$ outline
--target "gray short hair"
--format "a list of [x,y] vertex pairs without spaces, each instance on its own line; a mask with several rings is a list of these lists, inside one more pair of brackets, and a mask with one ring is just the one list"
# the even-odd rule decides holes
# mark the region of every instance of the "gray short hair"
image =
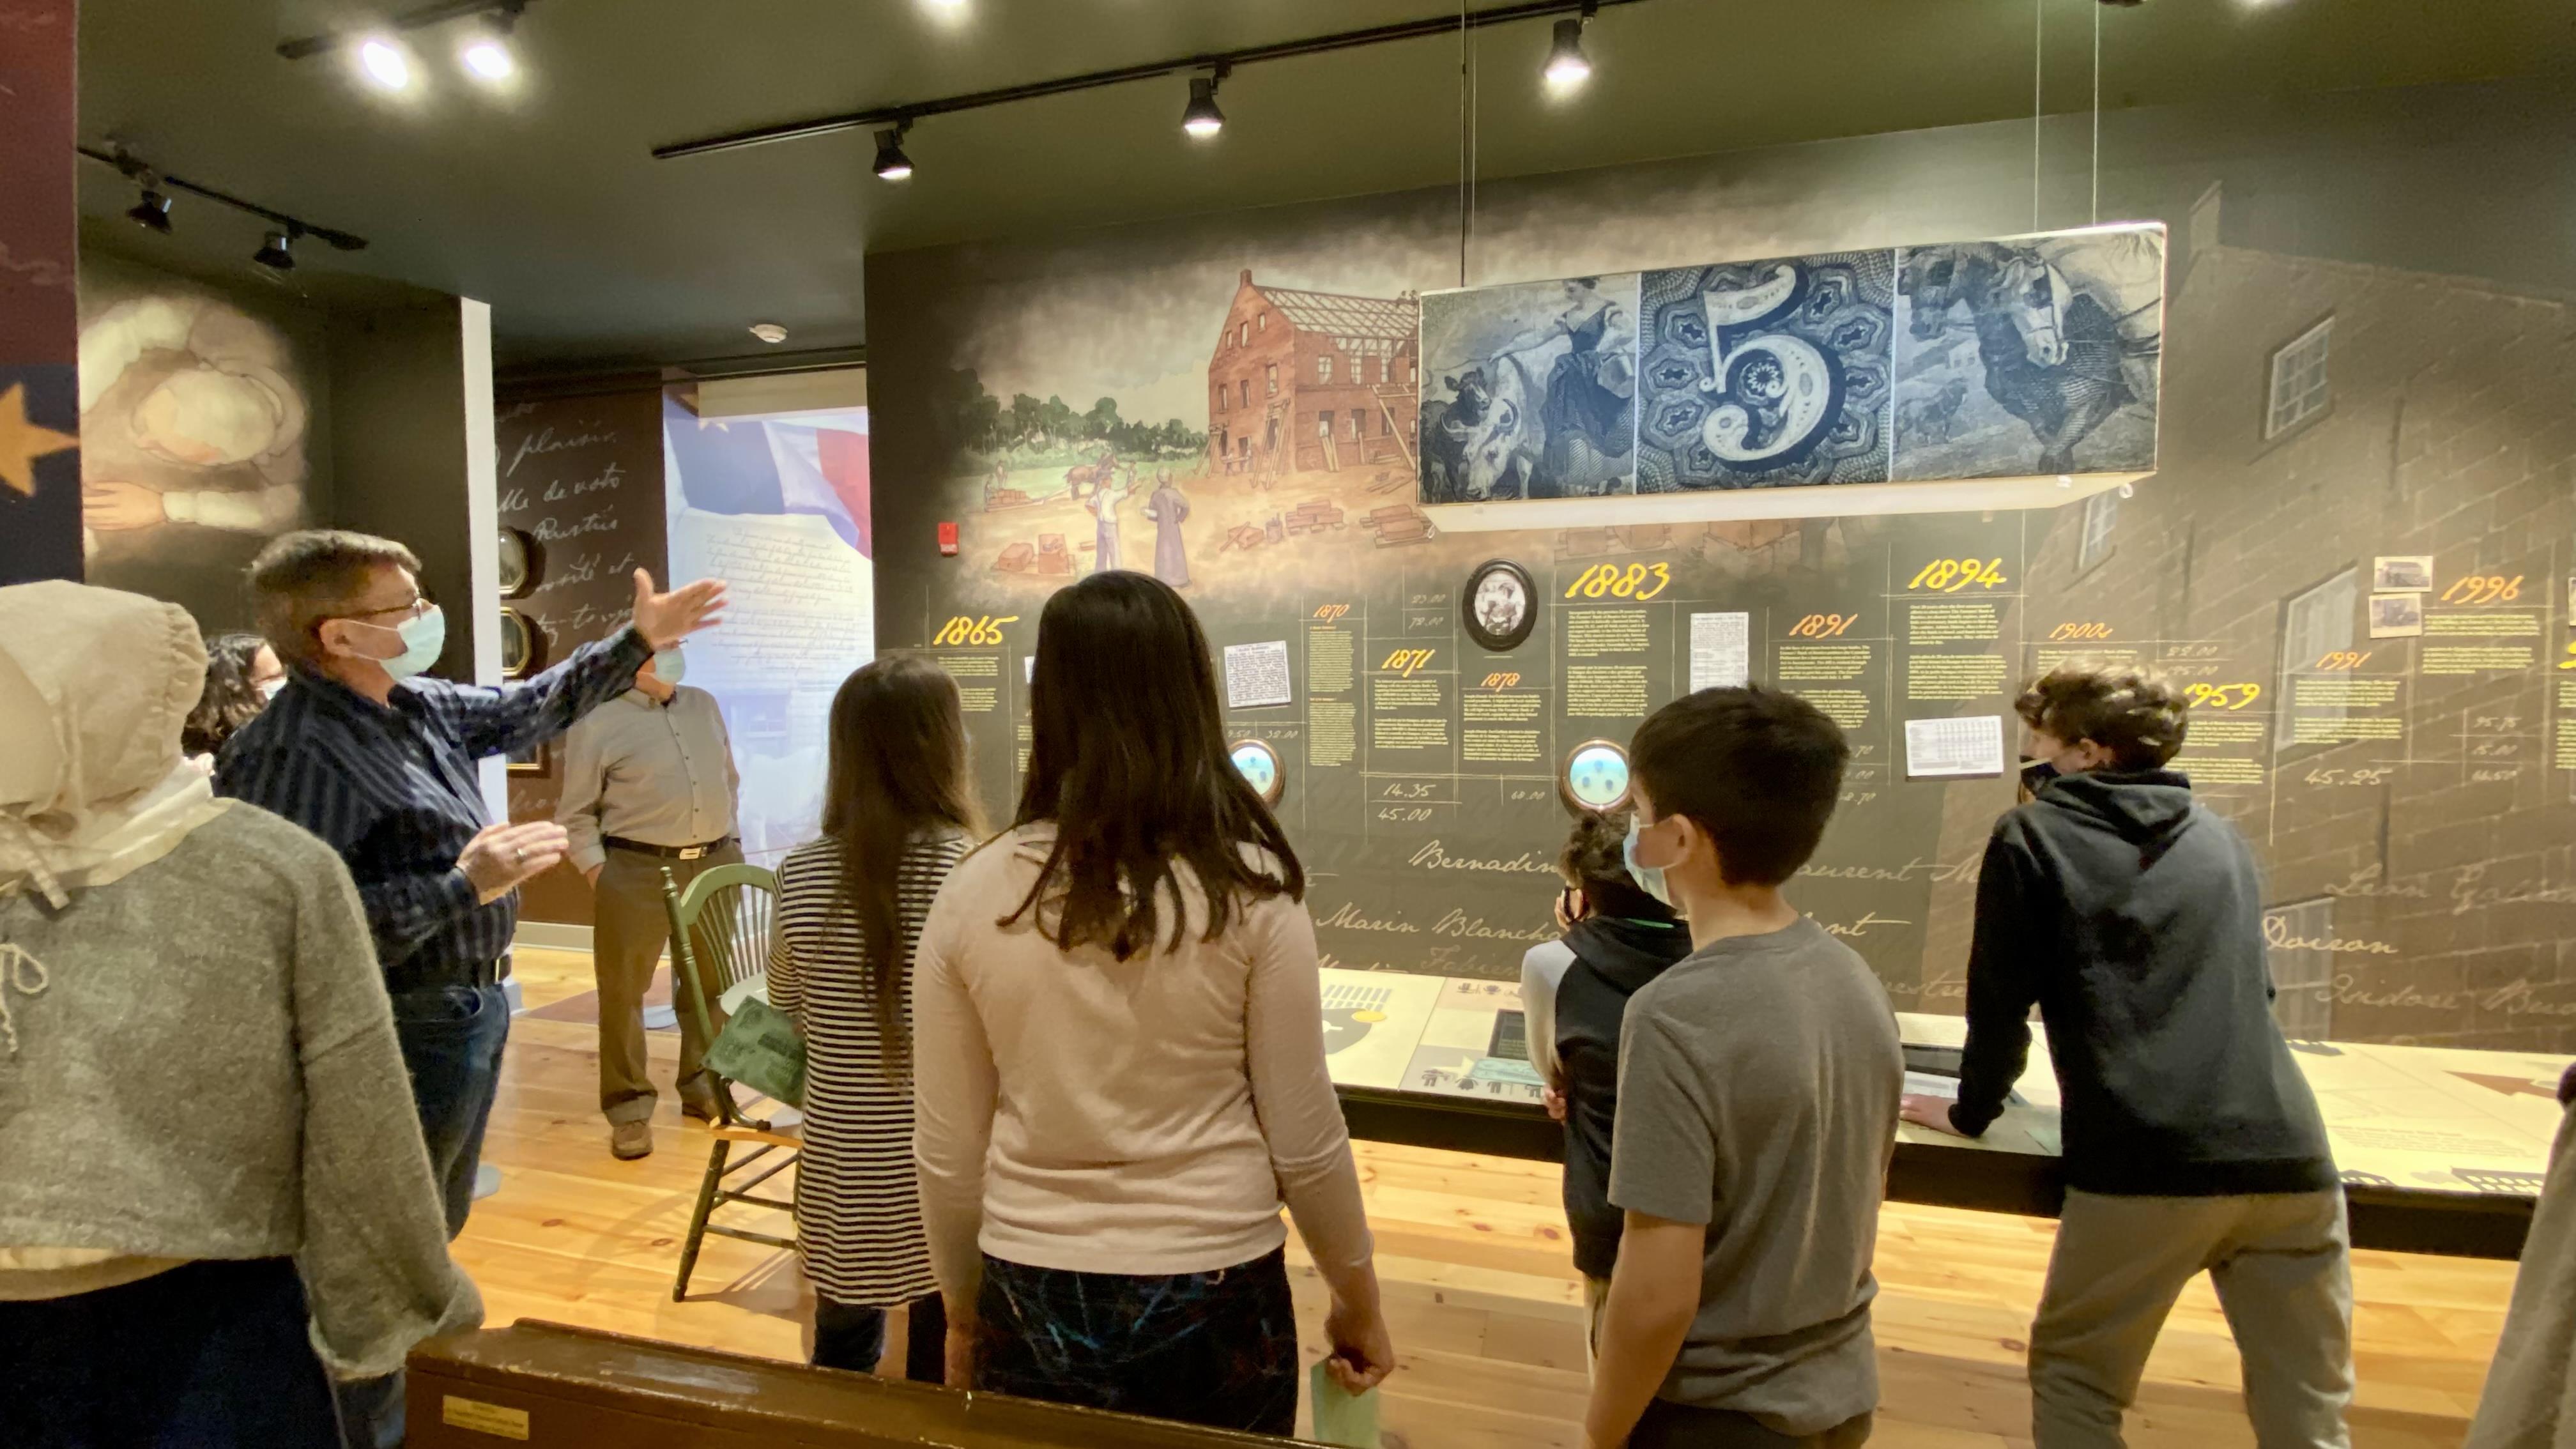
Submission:
[[285,661],[316,664],[320,657],[317,627],[362,596],[376,567],[390,564],[418,574],[422,565],[414,553],[398,541],[352,531],[317,529],[284,533],[265,546],[250,564],[249,579],[258,625],[272,647]]

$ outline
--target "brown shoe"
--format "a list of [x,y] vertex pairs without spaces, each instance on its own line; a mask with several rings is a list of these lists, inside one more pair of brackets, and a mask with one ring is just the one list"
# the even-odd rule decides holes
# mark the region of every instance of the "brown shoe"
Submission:
[[619,1160],[636,1160],[650,1155],[654,1149],[653,1134],[649,1120],[639,1120],[612,1123],[611,1147],[612,1155]]

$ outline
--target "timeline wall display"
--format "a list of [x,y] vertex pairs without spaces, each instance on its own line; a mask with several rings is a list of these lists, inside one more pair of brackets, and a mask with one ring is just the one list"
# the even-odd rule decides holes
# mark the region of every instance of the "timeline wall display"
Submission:
[[[1800,694],[1841,725],[1853,750],[1836,818],[1790,899],[1870,962],[1901,1011],[1962,1011],[1977,874],[1995,818],[2015,803],[2021,684],[2081,654],[2154,664],[2194,701],[2180,769],[2257,852],[2281,1021],[2294,1038],[2576,1050],[2576,532],[2576,445],[2540,375],[2576,375],[2564,306],[2443,273],[2202,242],[2167,275],[2162,225],[1914,248],[1872,235],[1884,196],[1849,199],[1853,242],[1766,261],[1660,268],[1673,248],[1603,222],[1576,182],[1539,181],[1477,237],[1528,275],[1588,278],[1457,290],[1453,198],[1428,192],[871,258],[868,273],[879,467],[877,608],[882,646],[922,648],[990,702],[966,715],[987,805],[1007,806],[1029,747],[1026,661],[1048,593],[1100,567],[1147,568],[1181,590],[1229,667],[1225,731],[1300,850],[1328,968],[1506,984],[1551,922],[1571,808],[1624,803],[1627,742],[1650,711],[1692,689],[1754,680]],[[2152,468],[2137,484],[2028,509],[1621,523],[1622,493]],[[1716,169],[1660,172],[1656,226],[1706,255],[1777,256],[1770,228]],[[1480,489],[1565,498],[1566,526],[1470,533],[1424,511]],[[2321,324],[2333,337],[2330,396],[2316,396],[2307,352]],[[1492,1051],[1461,1039],[1437,1067],[1473,1076]],[[1798,457],[1743,458],[1793,434],[1818,440]]]

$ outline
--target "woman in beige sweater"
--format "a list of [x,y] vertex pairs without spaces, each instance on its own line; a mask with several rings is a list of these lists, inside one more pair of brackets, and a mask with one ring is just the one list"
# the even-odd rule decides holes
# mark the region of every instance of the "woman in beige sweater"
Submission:
[[1376,1384],[1392,1365],[1358,1183],[1323,1051],[1317,953],[1299,865],[1278,824],[1228,762],[1208,648],[1196,620],[1174,590],[1149,575],[1112,570],[1055,593],[1042,615],[1033,683],[1033,743],[1014,828],[959,865],[934,902],[915,961],[916,1152],[933,1266],[948,1309],[951,1384],[1275,1435],[1294,1429],[1299,1358],[1284,1253],[1283,1203],[1331,1293],[1331,1373],[1351,1392]]

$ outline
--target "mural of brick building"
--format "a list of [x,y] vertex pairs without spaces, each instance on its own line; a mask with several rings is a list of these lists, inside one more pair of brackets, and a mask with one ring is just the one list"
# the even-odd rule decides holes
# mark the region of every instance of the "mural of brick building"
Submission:
[[1210,360],[1208,434],[1211,465],[1216,472],[1264,475],[1397,464],[1410,470],[1418,425],[1418,301],[1413,294],[1376,298],[1275,287],[1257,283],[1245,268]]
[[[2110,492],[2035,520],[2019,637],[2038,642],[2062,621],[2089,620],[2196,680],[2261,691],[2249,707],[2197,709],[2183,760],[2205,800],[2247,834],[2262,864],[2278,1014],[2293,1037],[2551,1051],[2576,1050],[2576,671],[2569,589],[2576,588],[2576,424],[2564,388],[2576,371],[2576,307],[2475,280],[2221,245],[2213,192],[2174,282],[2164,371],[2162,469],[2125,500]],[[1925,979],[1964,963],[1970,880],[1942,886]],[[1945,826],[1942,859],[1975,858],[1992,815],[1963,798]],[[2383,614],[2372,594],[2418,583],[2405,559],[2430,557],[2429,587]],[[2026,669],[2050,645],[2024,644]]]

